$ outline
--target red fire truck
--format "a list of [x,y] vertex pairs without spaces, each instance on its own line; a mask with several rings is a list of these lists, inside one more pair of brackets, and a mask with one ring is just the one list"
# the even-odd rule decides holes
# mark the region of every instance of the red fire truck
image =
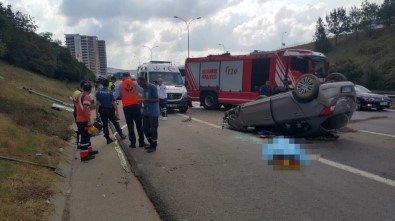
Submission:
[[259,95],[259,88],[269,80],[270,86],[276,92],[283,92],[294,88],[296,80],[304,74],[314,74],[323,82],[329,68],[325,55],[321,53],[308,50],[292,49],[267,52],[263,51],[255,51],[247,55],[232,55],[228,53],[197,58],[187,58],[185,65],[185,76],[188,93],[188,99],[191,101],[200,101],[200,104],[206,109],[218,109],[221,105],[228,106],[236,105],[251,101],[256,100]]

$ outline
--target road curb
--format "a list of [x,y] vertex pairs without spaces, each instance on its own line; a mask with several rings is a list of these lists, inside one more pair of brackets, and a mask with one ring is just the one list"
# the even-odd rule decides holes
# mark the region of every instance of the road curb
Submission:
[[[138,163],[129,150],[131,150],[130,149],[126,143],[120,138],[119,134],[116,134],[115,136],[117,140],[119,145],[124,153],[130,166],[130,168],[133,173],[140,183],[144,190],[144,191],[154,206],[155,209],[160,218],[160,219],[165,221],[167,220],[172,221],[177,220],[173,215],[168,212],[170,210],[166,208],[165,204],[160,198],[152,184],[149,181],[141,169],[139,169]],[[112,132],[115,133],[115,129],[113,125],[109,124]]]

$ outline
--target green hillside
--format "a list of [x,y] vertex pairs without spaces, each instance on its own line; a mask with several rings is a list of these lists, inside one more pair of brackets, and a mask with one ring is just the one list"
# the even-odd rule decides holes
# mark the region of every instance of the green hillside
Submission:
[[[330,52],[326,54],[331,65],[331,72],[339,72],[344,74],[353,82],[364,85],[371,89],[378,90],[388,90],[395,91],[395,28],[388,28],[386,29],[376,29],[370,38],[367,33],[358,33],[358,35],[352,34],[340,36],[337,45],[334,44],[334,39],[331,39],[333,48]],[[314,43],[302,45],[293,48],[307,49],[314,50]]]
[[53,205],[46,202],[56,190],[52,184],[58,179],[54,172],[47,168],[34,166],[29,164],[6,160],[4,158],[12,158],[47,165],[56,166],[61,158],[60,148],[70,145],[66,142],[73,134],[70,125],[74,123],[71,112],[52,110],[51,106],[53,102],[27,92],[21,87],[30,87],[35,90],[67,102],[70,95],[77,85],[51,79],[11,65],[0,60],[0,82],[1,88],[0,101],[0,220],[23,220],[47,220],[46,216],[53,211]]

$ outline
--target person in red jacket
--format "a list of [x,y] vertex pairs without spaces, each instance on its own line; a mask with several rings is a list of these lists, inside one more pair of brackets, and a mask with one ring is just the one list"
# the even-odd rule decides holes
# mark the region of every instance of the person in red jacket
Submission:
[[90,135],[88,132],[88,128],[92,126],[91,113],[90,107],[91,103],[90,94],[92,89],[92,85],[88,82],[87,82],[82,85],[83,92],[77,95],[76,99],[78,103],[76,103],[76,113],[77,111],[76,119],[76,123],[78,128],[78,132],[81,136],[80,145],[79,143],[80,155],[81,161],[85,161],[90,160],[96,158],[93,156],[99,152],[97,150],[93,150],[91,144],[90,139]]

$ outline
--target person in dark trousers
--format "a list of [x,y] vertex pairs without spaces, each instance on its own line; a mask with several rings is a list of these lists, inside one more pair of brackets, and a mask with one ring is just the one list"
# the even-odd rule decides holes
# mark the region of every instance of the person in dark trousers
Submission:
[[[76,123],[77,111],[76,106],[78,103],[78,101],[76,99],[79,94],[82,93],[83,89],[82,90],[83,85],[87,82],[84,80],[83,79],[80,83],[80,87],[72,93],[72,95],[71,99],[72,99],[74,106],[74,108],[73,115]],[[77,148],[79,148],[80,138],[80,134],[77,129],[76,136],[77,134],[77,136],[76,140],[77,138],[76,145],[77,143]]]
[[123,75],[123,79],[122,83],[116,86],[114,94],[114,98],[121,96],[122,103],[125,117],[128,129],[129,139],[131,143],[129,147],[136,148],[136,137],[134,131],[134,124],[135,122],[139,140],[139,147],[146,147],[149,145],[144,142],[144,136],[142,122],[141,109],[141,105],[139,99],[139,90],[143,91],[136,82],[132,80],[130,75],[127,71]]
[[145,78],[139,76],[138,81],[139,85],[144,89],[142,101],[143,105],[143,113],[142,111],[143,119],[143,126],[145,135],[150,144],[147,148],[146,147],[147,152],[152,152],[156,151],[158,134],[158,118],[160,113],[159,104],[159,99],[158,95],[157,88],[154,84],[149,84]]
[[108,126],[109,120],[113,124],[121,139],[125,139],[127,137],[123,133],[117,120],[119,117],[118,107],[116,103],[112,92],[108,89],[109,81],[106,79],[101,79],[101,83],[103,87],[98,91],[96,93],[96,117],[100,118],[103,124],[103,128],[104,136],[108,145],[113,142],[109,135],[109,130]]
[[76,113],[77,111],[76,121],[79,133],[81,134],[81,140],[79,145],[80,153],[80,157],[81,161],[85,161],[90,160],[96,158],[93,156],[99,152],[92,149],[90,138],[91,135],[88,133],[88,129],[92,126],[91,113],[91,107],[90,109],[91,103],[90,94],[92,89],[92,85],[87,82],[83,84],[83,92],[77,95],[76,99],[78,103],[76,105]]

